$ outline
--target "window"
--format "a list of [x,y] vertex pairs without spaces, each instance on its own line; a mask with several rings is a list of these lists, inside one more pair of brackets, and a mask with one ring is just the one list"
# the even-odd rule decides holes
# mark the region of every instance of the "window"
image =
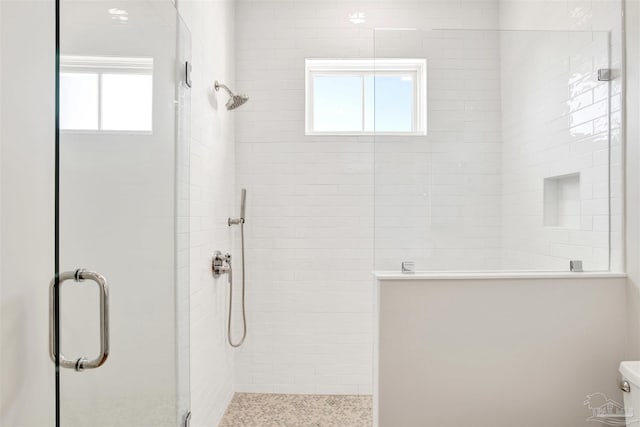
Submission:
[[60,68],[60,128],[64,130],[85,131],[113,131],[146,132],[152,131],[153,82],[153,58],[145,58],[93,57],[81,56],[62,56]]
[[350,135],[367,134],[393,134],[426,135],[426,59],[339,59],[335,60],[309,59],[306,62],[306,111],[305,126],[307,135],[338,134]]

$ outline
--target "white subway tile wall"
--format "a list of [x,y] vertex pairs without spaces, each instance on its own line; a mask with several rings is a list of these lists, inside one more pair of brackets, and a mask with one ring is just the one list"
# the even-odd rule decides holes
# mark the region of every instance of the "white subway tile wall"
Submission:
[[[376,214],[385,226],[375,230],[380,253],[385,260],[397,255],[423,257],[424,235],[405,227],[422,225],[428,217],[421,199],[413,198],[416,188],[424,194],[429,183],[420,172],[428,170],[433,153],[463,150],[462,144],[447,146],[451,135],[434,125],[431,147],[423,137],[380,141],[374,161],[373,137],[304,137],[304,59],[309,58],[372,58],[396,37],[405,38],[412,36],[389,33],[374,39],[373,26],[430,27],[493,26],[497,25],[497,2],[400,2],[396,1],[344,2],[257,2],[240,0],[237,5],[237,86],[250,95],[252,100],[237,112],[237,165],[238,187],[248,187],[247,260],[249,339],[239,352],[236,367],[236,386],[238,391],[297,393],[372,393],[373,295],[371,270],[378,265],[374,262],[374,163],[378,169]],[[441,65],[420,37],[419,46],[426,46],[425,51],[406,50],[413,46],[393,42],[394,56],[429,57],[435,72],[446,67],[446,45],[439,46],[442,56]],[[472,145],[468,157],[483,156],[486,163],[499,160],[499,146],[492,140]],[[497,46],[494,42],[490,64],[482,56],[475,62],[481,73],[488,67],[497,89]],[[443,88],[434,87],[433,96],[441,95],[443,111],[456,101],[448,95],[446,83],[456,84],[442,72]],[[348,14],[364,10],[368,24],[360,27],[349,22]],[[455,185],[456,175],[446,175],[438,185]],[[499,240],[497,234],[486,231],[496,251]],[[466,240],[440,253],[460,253],[454,248],[469,244]],[[393,216],[410,210],[411,215],[398,223]],[[445,205],[437,216],[446,222],[449,210]],[[468,79],[470,89],[488,90]],[[394,141],[409,149],[394,152]],[[389,256],[383,242],[386,234],[389,240]],[[471,251],[484,257],[486,249]],[[478,97],[476,105],[483,105],[484,98]],[[453,241],[442,235],[442,244]],[[497,123],[488,132],[500,130]],[[478,195],[478,203],[488,206]]]
[[[423,57],[428,59],[428,123],[426,136],[407,138],[376,136],[375,146],[375,267],[380,270],[398,270],[403,260],[415,261],[417,270],[500,270],[500,215],[501,175],[499,35],[498,31],[462,30],[458,28],[409,31],[375,31],[376,57]],[[497,4],[493,3],[489,9],[496,19],[487,25],[497,26]]]
[[[526,21],[522,16],[534,5],[563,23],[565,42],[549,60],[560,66],[573,63],[575,72],[591,73],[606,46],[593,33],[591,43],[567,30],[617,29],[616,1],[602,2],[444,1],[237,1],[236,56],[237,90],[248,93],[252,100],[236,112],[236,186],[248,188],[247,257],[247,296],[249,336],[236,358],[236,391],[250,392],[309,393],[370,393],[372,388],[373,295],[371,269],[399,269],[401,260],[415,261],[418,270],[459,270],[568,268],[568,259],[584,259],[586,268],[599,268],[608,257],[605,210],[607,182],[603,173],[608,157],[607,148],[593,142],[580,145],[580,152],[545,151],[546,155],[567,157],[567,163],[580,165],[585,187],[580,230],[543,230],[543,176],[534,168],[526,168],[528,162],[543,161],[534,149],[546,145],[529,134],[520,139],[520,133],[541,129],[563,132],[588,124],[604,126],[602,99],[607,99],[599,85],[590,89],[598,100],[556,95],[561,78],[547,82],[547,74],[522,74],[507,67],[518,49],[536,48],[528,44],[537,33],[494,30],[537,29],[541,21]],[[370,58],[374,57],[415,57],[428,59],[428,134],[424,137],[368,137],[304,136],[304,59],[309,58]],[[541,101],[546,93],[555,102],[522,107],[532,100],[521,98],[529,90]],[[366,24],[349,23],[349,14],[364,12]],[[614,81],[612,111],[617,115],[619,98]],[[613,66],[620,39],[613,30]],[[504,163],[519,152],[518,169]],[[552,174],[573,173],[573,168],[558,166]],[[564,80],[564,93],[582,83]],[[520,190],[523,200],[509,199]],[[542,107],[550,117],[536,115]],[[547,46],[543,36],[539,48]]]
[[[590,2],[528,2],[507,1],[501,2],[501,26],[517,30],[525,29],[538,31],[502,31],[500,38],[502,103],[502,260],[506,269],[568,270],[569,260],[583,260],[585,270],[607,270],[609,266],[609,237],[611,229],[611,269],[622,270],[621,130],[620,125],[621,100],[620,91],[621,47],[620,43],[621,1],[601,0]],[[580,173],[578,194],[580,219],[577,226],[544,226],[544,179]],[[598,69],[613,69],[613,80],[609,82],[598,81]],[[609,182],[611,172],[611,206]]]
[[371,271],[373,267],[373,137],[304,137],[305,99],[305,58],[371,58],[373,54],[373,31],[350,23],[347,15],[361,3],[295,1],[257,2],[240,0],[237,4],[237,87],[251,96],[251,101],[237,112],[237,184],[248,189],[247,224],[247,277],[248,337],[236,360],[236,391],[247,392],[372,394],[373,299]]

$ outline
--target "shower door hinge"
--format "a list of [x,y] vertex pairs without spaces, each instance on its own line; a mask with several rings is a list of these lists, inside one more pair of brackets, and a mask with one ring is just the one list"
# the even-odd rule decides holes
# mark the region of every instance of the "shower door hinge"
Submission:
[[415,263],[412,261],[403,261],[401,264],[401,270],[402,274],[411,274],[415,273]]
[[570,271],[573,272],[583,272],[583,262],[580,260],[571,260],[570,263]]
[[191,413],[191,411],[189,411],[185,416],[184,423],[184,427],[190,427]]
[[599,69],[598,72],[598,81],[611,81],[612,77],[612,74],[611,69],[606,68],[608,69]]
[[189,61],[185,61],[185,83],[187,87],[191,88],[192,86],[191,74],[192,72],[192,67]]

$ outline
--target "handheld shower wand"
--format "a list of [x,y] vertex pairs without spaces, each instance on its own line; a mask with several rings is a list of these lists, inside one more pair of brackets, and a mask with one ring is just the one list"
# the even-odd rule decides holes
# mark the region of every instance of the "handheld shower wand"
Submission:
[[235,344],[231,338],[232,320],[233,287],[233,283],[230,279],[229,305],[227,335],[230,346],[236,348],[241,346],[246,338],[247,330],[246,316],[245,299],[245,260],[244,237],[244,229],[246,210],[246,189],[241,189],[241,201],[240,218],[228,218],[228,226],[240,225],[241,235],[241,252],[242,262],[241,266],[242,274],[242,289],[241,287],[242,309],[243,331],[242,338]]
[[246,196],[247,192],[246,189],[243,188],[241,191],[241,217],[244,222],[246,211]]
[[242,224],[245,222],[246,206],[246,189],[243,188],[241,191],[241,204],[240,217],[238,218],[228,218],[228,226]]

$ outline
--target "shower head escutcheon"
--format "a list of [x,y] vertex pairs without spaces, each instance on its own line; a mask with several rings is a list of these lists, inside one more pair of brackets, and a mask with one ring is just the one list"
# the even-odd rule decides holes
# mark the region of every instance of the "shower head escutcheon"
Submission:
[[226,104],[227,110],[233,110],[239,107],[248,101],[249,97],[245,95],[235,95],[226,85],[219,83],[216,79],[214,87],[217,93],[221,87],[223,89],[228,93],[230,97]]

